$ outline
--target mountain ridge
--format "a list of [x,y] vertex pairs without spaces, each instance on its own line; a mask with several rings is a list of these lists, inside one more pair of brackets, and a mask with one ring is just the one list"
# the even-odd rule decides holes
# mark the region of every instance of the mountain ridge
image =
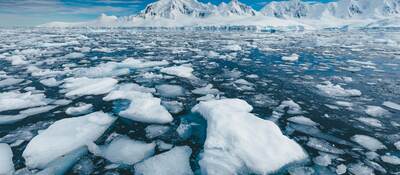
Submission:
[[149,4],[141,11],[135,15],[121,17],[109,16],[103,14],[97,19],[92,21],[76,23],[72,23],[54,22],[41,25],[41,27],[76,27],[80,26],[103,27],[129,27],[178,27],[201,26],[230,26],[234,25],[247,26],[265,26],[274,27],[301,26],[304,28],[340,27],[352,25],[357,26],[363,25],[368,26],[377,26],[370,24],[381,20],[392,21],[399,21],[397,20],[386,20],[389,18],[400,18],[400,0],[340,0],[333,2],[326,3],[314,2],[306,2],[301,0],[277,1],[273,1],[267,4],[259,11],[254,10],[253,8],[237,0],[232,0],[227,3],[220,3],[218,6],[210,3],[203,3],[196,0],[160,0]]

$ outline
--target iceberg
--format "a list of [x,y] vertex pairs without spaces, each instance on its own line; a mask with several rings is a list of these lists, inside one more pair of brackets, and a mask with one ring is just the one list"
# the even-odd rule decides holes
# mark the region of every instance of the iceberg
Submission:
[[25,159],[27,167],[43,169],[51,162],[67,154],[76,149],[94,141],[102,135],[109,127],[114,122],[115,118],[103,112],[96,112],[80,117],[62,119],[53,124],[33,138],[28,144],[22,154]]
[[245,101],[238,99],[223,99],[219,100],[213,100],[201,102],[191,110],[199,113],[207,120],[207,137],[204,146],[204,152],[201,156],[199,162],[202,174],[230,174],[247,173],[266,174],[276,171],[287,164],[307,158],[307,154],[304,151],[301,146],[294,141],[283,135],[281,131],[277,125],[270,121],[261,119],[250,113],[253,108]]

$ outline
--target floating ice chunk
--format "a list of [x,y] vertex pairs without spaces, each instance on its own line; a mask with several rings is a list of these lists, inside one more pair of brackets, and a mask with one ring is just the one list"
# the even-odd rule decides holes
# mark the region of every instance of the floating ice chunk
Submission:
[[290,114],[302,114],[303,112],[300,106],[301,105],[299,105],[292,100],[290,99],[291,100],[282,101],[280,105],[279,105],[277,109],[280,111],[284,111],[286,107],[287,109],[288,107],[288,109],[287,113]]
[[295,168],[290,168],[288,171],[290,175],[313,175],[315,174],[315,170],[313,168],[307,167],[293,167]]
[[26,147],[22,155],[26,161],[26,165],[31,168],[38,168],[43,169],[52,161],[78,148],[94,141],[102,135],[109,126],[113,123],[115,119],[109,115],[102,112],[95,112],[84,116],[72,118],[63,119],[56,122],[33,138]]
[[234,51],[238,51],[242,50],[241,46],[236,44],[232,45],[228,45],[224,47],[225,50]]
[[57,107],[58,106],[53,105],[51,106],[45,106],[32,108],[21,111],[16,115],[0,115],[0,125],[7,124],[11,124],[19,121],[31,116],[47,112]]
[[303,116],[294,116],[296,117],[291,117],[287,119],[288,121],[293,122],[299,124],[313,126],[318,126],[319,124],[315,122],[310,119]]
[[167,152],[157,155],[137,164],[134,166],[135,174],[142,175],[192,175],[193,173],[190,166],[189,161],[190,156],[192,152],[189,146],[182,146],[180,147],[176,147]]
[[161,100],[158,98],[153,97],[151,93],[140,92],[133,90],[126,91],[126,88],[121,87],[115,90],[114,90],[107,95],[103,100],[108,101],[120,99],[126,99],[131,101],[129,108],[125,110],[120,112],[119,115],[125,118],[140,122],[149,123],[155,123],[162,124],[171,122],[173,119],[171,115],[165,108],[165,107],[160,104]]
[[61,82],[59,82],[54,78],[50,78],[46,79],[40,80],[40,84],[41,83],[46,86],[49,87],[55,87],[61,84]]
[[165,60],[159,61],[147,61],[130,58],[128,58],[121,62],[121,65],[125,67],[136,68],[146,68],[160,66],[168,65],[169,63],[169,62]]
[[129,72],[130,72],[128,68],[121,68],[118,63],[113,62],[109,62],[107,63],[103,63],[98,65],[94,67],[86,68],[79,68],[75,70],[75,75],[94,78],[108,77],[124,75],[129,74]]
[[331,145],[330,143],[323,140],[318,139],[314,138],[310,138],[308,142],[307,141],[307,146],[308,146],[317,150],[329,153],[338,154],[344,154],[344,151],[337,148]]
[[67,91],[66,96],[69,97],[77,96],[92,95],[98,95],[105,94],[111,91],[118,82],[116,79],[110,78],[98,78],[92,79],[85,77],[81,77],[83,78],[71,78],[65,79],[65,83],[63,86],[66,90]]
[[0,174],[3,175],[9,175],[13,174],[15,170],[14,167],[13,160],[12,162],[13,153],[9,145],[8,144],[0,143]]
[[204,152],[201,156],[200,165],[202,173],[207,174],[235,174],[244,169],[248,169],[250,173],[265,174],[275,171],[287,164],[295,161],[299,161],[304,159],[308,156],[297,143],[283,135],[278,126],[270,121],[261,119],[250,113],[253,108],[245,101],[238,99],[223,99],[221,100],[213,100],[205,102],[201,102],[192,109],[193,112],[199,112],[207,121],[207,137],[204,146]]
[[347,166],[343,164],[341,164],[337,166],[336,169],[336,173],[339,175],[345,174],[347,170]]
[[378,140],[372,137],[364,135],[355,135],[350,139],[353,141],[357,143],[367,149],[371,151],[375,151],[381,149],[386,149],[386,146],[384,145]]
[[173,146],[172,144],[165,143],[164,141],[158,140],[157,139],[156,143],[158,150],[162,151],[166,150],[170,150]]
[[181,86],[175,85],[170,85],[164,84],[166,85],[162,85],[156,86],[157,91],[161,96],[166,97],[174,97],[183,96],[185,92],[185,91]]
[[328,81],[323,84],[320,84],[316,86],[317,88],[329,96],[336,97],[348,97],[357,96],[361,96],[362,93],[358,90],[354,89],[345,89],[343,88],[339,85],[335,85]]
[[297,54],[293,54],[289,56],[282,56],[282,60],[285,61],[297,61],[299,59],[299,55]]
[[378,106],[367,106],[367,109],[365,111],[367,114],[373,117],[385,117],[390,116],[390,112],[383,108]]
[[150,125],[145,128],[146,136],[147,138],[152,139],[161,135],[162,135],[168,131],[169,131],[170,127],[169,126],[155,125]]
[[166,108],[169,112],[173,114],[177,114],[183,111],[184,109],[183,103],[176,101],[162,101],[161,104],[166,107]]
[[6,60],[10,61],[12,65],[22,65],[27,64],[30,62],[26,61],[26,57],[22,55],[12,55],[14,56],[6,57]]
[[87,150],[86,146],[83,146],[64,155],[58,158],[52,162],[47,165],[46,168],[39,172],[34,175],[59,175],[64,174],[74,166],[76,162],[78,162],[81,157],[86,154],[87,154]]
[[400,112],[400,105],[396,103],[388,101],[387,101],[382,104],[387,107],[392,109],[399,110]]
[[110,143],[106,145],[100,146],[95,145],[94,143],[89,145],[89,150],[94,154],[105,158],[110,161],[114,163],[132,165],[145,159],[153,155],[155,151],[156,143],[147,143],[139,141],[133,140],[125,136],[121,136],[116,138]]
[[192,89],[192,93],[200,95],[214,94],[218,94],[219,92],[219,90],[218,89],[214,89],[212,84],[208,84],[207,86],[201,88],[197,88],[193,90]]
[[355,119],[369,126],[376,127],[381,127],[383,126],[381,122],[378,120],[374,118],[362,117]]
[[253,86],[254,84],[247,81],[248,80],[242,79],[237,79],[239,80],[235,80],[234,83],[237,84],[242,85]]
[[32,94],[32,92],[21,93],[17,91],[10,91],[12,92],[8,92],[0,93],[0,112],[10,110],[14,110],[26,108],[39,106],[46,105],[47,103],[47,99],[46,99],[44,94]]
[[374,173],[373,169],[361,163],[356,163],[358,164],[351,164],[348,169],[349,171],[350,172],[354,174],[355,175],[374,175]]
[[337,157],[329,154],[324,153],[320,153],[320,155],[314,158],[313,161],[318,165],[323,166],[327,166],[331,164],[332,163],[332,159],[336,158]]
[[66,109],[66,114],[75,116],[80,115],[86,114],[92,112],[93,108],[93,105],[91,104],[81,104],[77,107],[70,107]]
[[380,157],[382,161],[393,165],[400,165],[400,158],[396,156],[392,155],[384,155]]
[[18,84],[24,81],[23,79],[7,78],[8,79],[1,80],[0,83],[0,88],[10,86],[17,84]]
[[352,103],[344,101],[336,101],[336,104],[340,106],[347,107],[351,107],[354,105]]
[[193,74],[192,75],[193,69],[191,66],[187,65],[182,65],[180,66],[175,66],[164,68],[163,67],[160,71],[163,73],[180,77],[187,78],[195,78]]
[[64,58],[71,59],[81,58],[85,57],[85,54],[77,52],[72,52],[74,53],[70,53],[64,56]]
[[394,143],[394,147],[395,146],[397,150],[400,150],[400,141],[398,141]]

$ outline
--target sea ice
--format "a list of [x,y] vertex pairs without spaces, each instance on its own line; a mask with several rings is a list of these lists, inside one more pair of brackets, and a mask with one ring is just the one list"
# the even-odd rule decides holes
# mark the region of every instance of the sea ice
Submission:
[[400,165],[400,158],[396,156],[392,155],[384,155],[380,157],[382,161],[393,165]]
[[8,144],[0,143],[0,175],[9,175],[13,174],[15,170],[12,158],[13,158],[13,153],[9,145]]
[[358,90],[354,89],[345,89],[343,88],[339,85],[335,85],[328,81],[327,81],[323,83],[325,84],[320,84],[316,86],[317,88],[329,96],[336,97],[346,97],[361,96],[362,93]]
[[358,164],[351,164],[348,169],[349,171],[350,172],[354,174],[355,175],[375,175],[373,169],[361,163],[356,163]]
[[77,96],[94,95],[98,95],[105,94],[111,91],[118,82],[118,80],[111,78],[95,78],[93,79],[85,77],[81,77],[83,78],[69,78],[65,79],[65,83],[63,86],[66,90],[67,91],[66,96],[69,97]]
[[46,105],[47,103],[47,99],[46,99],[44,94],[38,93],[40,94],[33,94],[32,92],[28,92],[22,93],[18,91],[13,91],[9,92],[6,92],[0,93],[0,112],[10,110],[14,110],[26,108],[39,106]]
[[394,109],[400,111],[400,105],[396,103],[388,101],[387,101],[383,103],[383,105],[389,108]]
[[102,112],[95,112],[93,113],[79,117],[62,119],[56,122],[33,138],[28,144],[22,154],[26,162],[26,165],[31,168],[38,168],[43,169],[54,160],[69,153],[70,152],[78,148],[94,141],[102,135],[110,125],[114,122],[114,118],[107,114]]
[[46,168],[39,172],[34,175],[59,175],[66,174],[66,172],[72,168],[80,159],[80,158],[88,152],[86,146],[82,146],[82,147],[76,149],[56,159],[47,165]]
[[180,77],[187,78],[191,79],[195,77],[194,76],[193,73],[192,75],[193,69],[191,66],[187,65],[183,65],[179,66],[175,66],[164,68],[163,67],[160,71],[163,73]]
[[367,114],[373,117],[385,117],[390,116],[390,112],[383,108],[378,106],[367,106],[367,109],[365,111]]
[[341,164],[337,166],[336,169],[336,173],[339,175],[345,174],[347,170],[347,169],[346,165],[342,164]]
[[400,141],[398,141],[394,143],[394,147],[395,146],[397,150],[400,150]]
[[183,96],[185,92],[185,91],[181,86],[175,85],[170,85],[164,84],[166,85],[162,85],[156,86],[157,91],[161,96],[166,97],[174,97]]
[[200,95],[214,94],[218,94],[219,92],[219,90],[218,89],[214,89],[212,84],[208,84],[207,86],[199,88],[197,88],[193,90],[192,89],[192,93]]
[[292,100],[290,98],[289,100],[283,101],[281,103],[278,107],[277,109],[280,111],[284,111],[287,107],[288,108],[287,113],[290,114],[296,115],[297,114],[302,114],[303,112],[300,106],[301,105],[299,105]]
[[57,107],[58,106],[52,105],[48,105],[50,106],[44,106],[31,108],[24,110],[20,111],[18,115],[3,115],[5,116],[0,115],[0,124],[9,124],[17,122],[31,116],[47,112]]
[[183,111],[184,110],[184,106],[183,103],[176,101],[162,101],[161,103],[169,112],[173,114],[177,114]]
[[288,121],[293,122],[299,124],[313,126],[318,126],[319,124],[306,117],[302,116],[293,116],[295,117],[291,117],[287,119]]
[[155,125],[150,125],[145,128],[146,136],[147,138],[152,139],[161,135],[162,135],[167,132],[170,128],[169,126]]
[[282,56],[282,60],[285,61],[297,61],[299,59],[299,55],[297,54],[293,54],[289,56]]
[[24,79],[8,78],[7,79],[1,80],[0,83],[0,88],[1,88],[13,85],[20,83],[24,81]]
[[112,142],[106,145],[98,146],[93,143],[89,145],[89,150],[97,156],[101,156],[114,163],[132,165],[145,159],[153,155],[155,151],[156,143],[147,143],[130,139],[129,137],[123,136],[119,136],[121,137],[114,138]]
[[314,138],[310,138],[308,142],[307,141],[307,146],[308,146],[317,150],[329,153],[336,154],[342,154],[346,153],[344,151],[333,146],[328,142],[327,141]]
[[86,114],[92,112],[93,106],[92,104],[86,104],[82,103],[81,105],[80,103],[78,107],[71,107],[67,108],[65,112],[66,112],[66,114],[75,116],[80,115]]
[[130,58],[128,58],[121,62],[121,66],[123,67],[136,68],[146,68],[160,66],[168,65],[169,63],[169,62],[165,60],[159,61],[148,61],[136,59]]
[[150,93],[136,91],[130,88],[126,88],[126,86],[122,86],[112,91],[106,96],[102,100],[108,101],[120,99],[126,99],[131,101],[129,107],[125,110],[120,112],[119,115],[125,118],[140,122],[149,123],[155,123],[162,124],[171,122],[173,119],[171,114],[167,111],[165,107],[160,104],[161,100],[158,98],[156,98]]
[[180,147],[176,147],[167,152],[149,158],[142,162],[137,164],[134,166],[135,174],[140,175],[192,175],[193,173],[190,166],[189,159],[192,152],[189,146],[182,146]]
[[372,137],[364,135],[355,135],[350,139],[353,141],[357,143],[367,149],[371,151],[375,151],[381,149],[386,149],[386,146],[384,145],[378,140]]
[[46,86],[49,87],[55,87],[61,84],[62,83],[58,81],[54,78],[50,78],[46,79],[40,80],[40,84],[41,83]]
[[283,166],[289,163],[305,159],[307,155],[297,143],[283,135],[278,126],[270,121],[261,119],[250,113],[253,108],[245,101],[238,99],[224,99],[220,100],[213,100],[201,102],[191,110],[199,113],[207,120],[207,137],[204,146],[204,152],[201,156],[199,163],[201,168],[202,173],[209,174],[235,174],[246,168],[250,173],[265,174],[276,171]]
[[381,127],[383,126],[381,122],[378,120],[374,118],[364,117],[362,117],[355,119],[369,126],[376,127]]

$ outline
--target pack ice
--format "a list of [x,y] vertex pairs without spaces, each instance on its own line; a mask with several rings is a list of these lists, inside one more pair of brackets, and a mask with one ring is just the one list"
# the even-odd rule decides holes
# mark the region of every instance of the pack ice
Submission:
[[14,165],[12,160],[13,154],[11,149],[9,145],[8,144],[0,143],[0,174],[3,175],[13,174],[14,170]]
[[204,151],[201,156],[199,162],[202,174],[233,174],[248,173],[265,174],[273,172],[279,169],[289,163],[305,159],[307,156],[301,147],[294,141],[283,135],[278,126],[270,121],[261,119],[250,113],[253,108],[245,101],[238,99],[224,99],[220,100],[213,100],[201,102],[191,110],[199,113],[207,120],[207,137],[204,146]]
[[63,119],[56,122],[33,138],[28,144],[22,154],[26,162],[26,165],[31,168],[36,168],[43,169],[50,163],[56,159],[67,154],[76,149],[94,141],[101,136],[114,121],[115,119],[108,114],[101,112],[96,112],[79,117]]

